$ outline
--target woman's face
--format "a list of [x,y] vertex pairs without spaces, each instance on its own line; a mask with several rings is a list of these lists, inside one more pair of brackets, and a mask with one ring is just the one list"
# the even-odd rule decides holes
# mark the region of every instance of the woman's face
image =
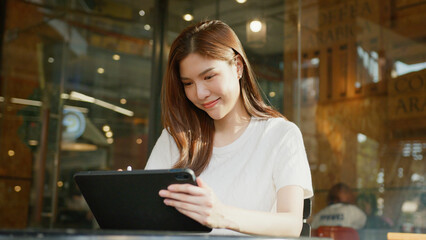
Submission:
[[245,111],[240,95],[240,87],[239,80],[242,73],[243,66],[241,60],[238,58],[230,64],[228,61],[206,58],[196,53],[191,53],[180,62],[180,77],[183,84],[185,93],[187,97],[195,106],[204,111],[214,120],[221,120],[231,115],[238,114],[243,110]]

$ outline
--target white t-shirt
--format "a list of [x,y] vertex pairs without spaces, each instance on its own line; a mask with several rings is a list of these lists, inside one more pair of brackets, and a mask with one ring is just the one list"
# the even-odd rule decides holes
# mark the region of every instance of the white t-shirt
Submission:
[[[272,118],[264,120],[252,117],[249,125],[240,137],[229,145],[222,147],[214,147],[210,163],[200,176],[207,185],[211,187],[220,201],[225,204],[245,209],[272,212],[276,212],[276,192],[284,186],[295,185],[303,187],[305,199],[313,196],[311,175],[301,133],[298,127],[293,123],[281,118]],[[179,158],[179,152],[174,140],[167,131],[164,129],[152,152],[145,169],[170,169]]]
[[354,205],[350,204],[341,203],[338,203],[327,206],[315,215],[311,224],[311,228],[315,229],[321,226],[335,226],[350,227],[356,229],[361,229],[365,225],[367,218],[365,213],[361,209]]

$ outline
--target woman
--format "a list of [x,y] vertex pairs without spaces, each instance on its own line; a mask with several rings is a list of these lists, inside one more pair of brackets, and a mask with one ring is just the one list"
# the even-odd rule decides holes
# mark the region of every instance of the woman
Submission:
[[190,168],[196,173],[198,186],[179,184],[170,185],[167,190],[160,191],[160,196],[165,198],[165,204],[174,207],[179,211],[204,225],[215,228],[214,233],[221,233],[217,229],[227,229],[248,234],[282,236],[299,236],[302,225],[303,199],[312,196],[311,177],[301,134],[296,126],[263,102],[255,81],[254,75],[238,38],[229,26],[220,21],[205,21],[185,29],[171,45],[167,69],[162,91],[162,109],[164,129],[152,152],[145,169]]

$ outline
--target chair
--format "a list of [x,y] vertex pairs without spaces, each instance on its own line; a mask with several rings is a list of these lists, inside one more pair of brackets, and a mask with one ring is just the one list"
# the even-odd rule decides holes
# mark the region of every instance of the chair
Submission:
[[360,240],[358,232],[353,228],[348,227],[334,226],[320,226],[316,231],[316,236],[321,237],[330,237],[334,240]]
[[309,197],[308,199],[304,199],[303,214],[303,225],[301,233],[301,236],[305,236],[310,237],[311,235],[311,226],[306,222],[307,218],[309,218],[311,214],[312,205],[312,201]]

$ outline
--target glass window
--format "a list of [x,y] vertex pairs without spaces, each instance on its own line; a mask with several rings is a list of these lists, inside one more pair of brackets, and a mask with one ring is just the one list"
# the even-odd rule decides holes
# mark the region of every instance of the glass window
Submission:
[[17,201],[7,201],[0,218],[0,226],[6,228],[23,228],[33,226],[67,228],[93,228],[93,219],[72,178],[76,171],[93,170],[143,168],[147,158],[147,131],[150,91],[152,44],[152,17],[153,1],[6,1],[6,9],[3,45],[1,87],[1,148],[2,156],[0,168],[0,192],[0,203],[12,198]]
[[[297,57],[295,43],[299,40],[296,34],[297,24],[293,21],[284,21],[284,75],[285,89],[299,89],[284,96],[284,100],[293,100],[284,111],[287,116],[299,116],[311,167],[315,192],[313,214],[327,206],[326,196],[331,186],[339,182],[347,183],[354,191],[358,199],[357,205],[367,214],[367,222],[364,230],[360,231],[361,237],[373,234],[386,238],[385,232],[390,231],[424,232],[424,220],[425,203],[421,201],[421,196],[425,194],[425,166],[424,161],[426,142],[426,112],[425,105],[426,87],[425,83],[426,63],[425,28],[421,26],[425,19],[425,15],[420,13],[426,9],[426,5],[420,1],[399,2],[391,1],[303,1],[301,6],[286,1],[286,10],[283,16],[300,16],[300,58]],[[298,62],[301,77],[298,79],[292,63]],[[296,13],[300,7],[301,15]],[[385,229],[380,233],[379,229]]]

